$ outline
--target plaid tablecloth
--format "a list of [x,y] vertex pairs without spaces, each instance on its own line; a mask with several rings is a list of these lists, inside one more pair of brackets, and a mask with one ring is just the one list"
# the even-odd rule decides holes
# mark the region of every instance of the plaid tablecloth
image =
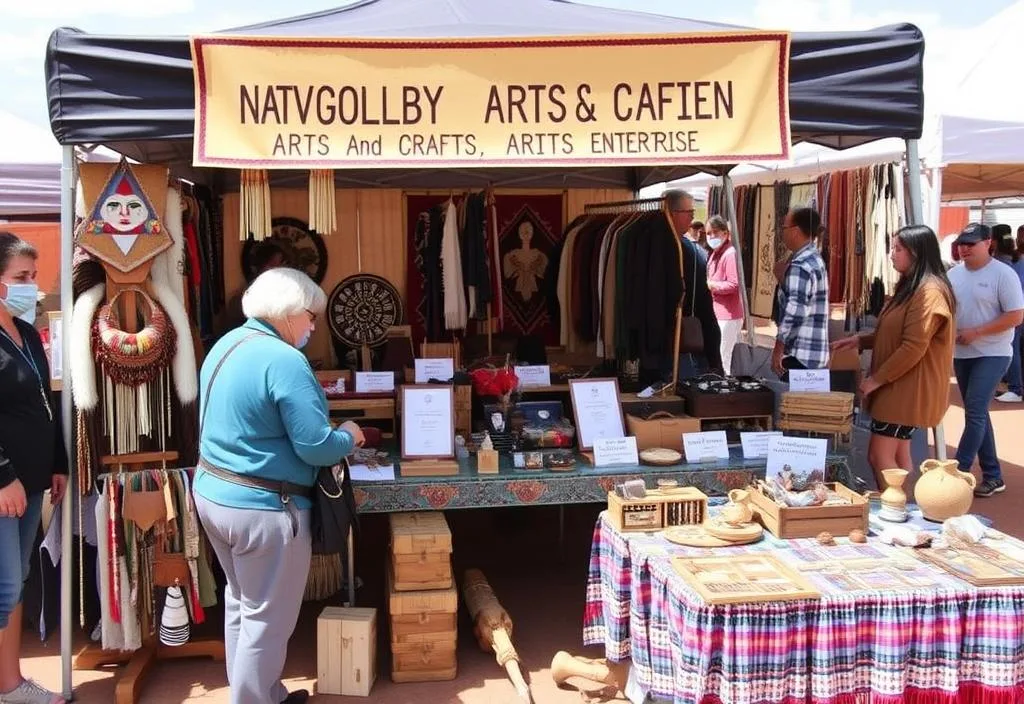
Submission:
[[[671,556],[721,554],[721,550],[696,549],[673,545],[658,534],[621,534],[602,513],[595,528],[587,588],[584,640],[587,645],[603,645],[608,659],[617,662],[632,658],[635,680],[645,692],[674,704],[858,703],[912,704],[1018,704],[1024,700],[1024,587],[977,588],[925,563],[906,573],[907,585],[900,589],[855,588],[841,576],[806,572],[823,596],[820,600],[710,606],[673,571]],[[725,548],[730,551],[777,551],[781,559],[792,566],[832,559],[890,557],[897,551],[873,537],[866,546],[844,545],[824,549],[813,540],[781,541],[766,533],[766,538],[755,545]],[[1024,550],[1024,544],[1011,539],[1015,549]]]

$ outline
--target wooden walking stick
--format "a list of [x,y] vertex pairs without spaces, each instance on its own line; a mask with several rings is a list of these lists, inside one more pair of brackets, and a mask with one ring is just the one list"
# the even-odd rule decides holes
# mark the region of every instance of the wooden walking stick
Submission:
[[470,569],[465,572],[463,584],[463,596],[470,614],[474,622],[474,632],[481,649],[485,651],[494,651],[498,665],[504,667],[521,700],[525,702],[532,703],[529,687],[525,681],[520,666],[520,659],[511,641],[513,625],[510,617],[497,599],[484,574],[479,569]]

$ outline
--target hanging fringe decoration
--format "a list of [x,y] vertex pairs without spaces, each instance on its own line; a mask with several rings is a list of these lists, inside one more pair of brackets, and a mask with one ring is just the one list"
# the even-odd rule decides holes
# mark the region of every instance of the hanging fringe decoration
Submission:
[[341,590],[343,573],[342,558],[341,554],[321,554],[313,553],[311,563],[303,598],[304,601],[319,601],[329,598]]
[[266,170],[242,170],[240,176],[240,238],[244,241],[250,234],[255,241],[261,241],[270,236],[272,231],[271,216],[271,202],[269,178]]
[[328,235],[335,232],[337,226],[334,175],[332,170],[310,170],[308,190],[309,198],[309,228],[322,235]]

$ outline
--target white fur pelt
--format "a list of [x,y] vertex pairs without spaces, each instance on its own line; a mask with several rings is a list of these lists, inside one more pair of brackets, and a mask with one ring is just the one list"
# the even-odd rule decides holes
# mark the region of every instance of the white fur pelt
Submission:
[[91,333],[96,314],[105,297],[105,284],[98,284],[80,295],[73,305],[69,345],[70,351],[69,369],[72,381],[72,393],[75,406],[83,411],[93,411],[98,405],[99,399],[96,379],[95,360],[93,354]]
[[198,375],[191,329],[184,305],[184,293],[181,281],[181,264],[184,251],[184,241],[181,198],[177,190],[169,187],[163,222],[175,245],[158,255],[151,270],[151,279],[154,295],[171,320],[176,336],[176,350],[172,369],[176,392],[180,403],[186,405],[195,401],[198,395]]
[[154,281],[159,280],[169,285],[176,297],[183,306],[185,301],[184,286],[181,279],[184,268],[185,239],[182,219],[183,209],[180,193],[177,189],[169,187],[167,191],[165,210],[162,222],[172,241],[172,246],[157,256],[152,269]]

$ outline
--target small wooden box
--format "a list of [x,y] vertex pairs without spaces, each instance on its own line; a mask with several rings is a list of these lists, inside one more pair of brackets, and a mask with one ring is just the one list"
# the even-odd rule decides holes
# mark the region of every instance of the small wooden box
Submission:
[[442,512],[410,512],[389,515],[391,531],[391,555],[390,566],[394,576],[393,587],[396,592],[449,589],[453,584],[453,575],[451,565],[452,539],[450,530]]
[[376,638],[377,610],[370,608],[325,607],[317,620],[317,655],[318,671],[317,694],[368,697],[376,677]]
[[800,507],[789,507],[781,506],[767,496],[758,488],[751,488],[749,492],[755,519],[778,538],[787,539],[816,537],[821,531],[826,531],[836,536],[844,536],[854,529],[868,530],[868,515],[869,507],[867,499],[841,484],[828,484],[836,493],[851,500],[851,505]]
[[613,492],[608,492],[608,515],[613,524],[622,532],[661,530],[665,528],[680,525],[702,524],[707,516],[707,495],[693,487],[683,487],[667,492],[660,490],[647,490],[647,496],[642,499],[624,499]]
[[484,450],[482,449],[477,451],[477,468],[478,474],[495,474],[499,473],[499,455],[497,450]]
[[398,592],[393,588],[392,577],[389,570],[388,578],[389,600],[389,613],[391,625],[392,679],[396,682],[444,681],[454,679],[457,673],[457,625],[458,593],[454,586],[448,589],[423,591]]

